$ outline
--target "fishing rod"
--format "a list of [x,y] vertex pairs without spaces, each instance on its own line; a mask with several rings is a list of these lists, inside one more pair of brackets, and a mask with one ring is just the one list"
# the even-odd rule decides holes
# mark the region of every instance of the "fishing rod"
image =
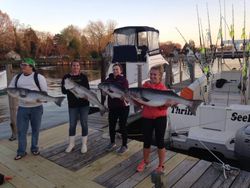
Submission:
[[[247,76],[248,68],[249,67],[247,62],[246,61],[246,36],[245,32],[246,22],[246,4],[245,0],[244,1],[244,20],[242,32],[241,38],[243,39],[243,62],[242,77],[241,86],[241,90],[243,97],[244,97],[242,102],[245,104],[247,104],[247,103],[248,96],[246,96],[246,92],[248,95],[248,90],[249,90],[248,86],[245,88],[247,80]],[[244,90],[247,89],[247,91]]]
[[[200,68],[204,74],[204,71],[202,67],[202,65],[199,58],[197,56],[195,52],[190,48],[190,49],[193,53],[195,58],[197,59],[195,60],[198,60]],[[184,40],[185,44],[188,44],[187,41],[180,31],[176,26],[175,28],[182,38]]]
[[184,41],[186,44],[187,42],[187,41],[182,34],[176,26],[175,28],[180,35]]
[[207,63],[207,55],[206,50],[204,37],[203,33],[203,29],[201,20],[200,19],[200,23],[201,31],[202,39],[204,50],[205,59],[205,63]]
[[[221,36],[219,36],[221,40],[220,47],[221,45],[221,61],[222,61],[224,54],[224,48],[223,50],[224,45],[223,41],[222,26],[222,21],[221,6],[221,1],[219,0],[220,15],[220,24],[219,35]],[[219,67],[219,62],[218,65]]]
[[202,42],[201,35],[200,22],[198,9],[198,5],[196,3],[197,20],[198,24],[199,38],[200,46],[201,50],[203,47]]
[[208,27],[209,37],[208,35],[210,43],[210,48],[212,52],[212,43],[213,45],[212,40],[211,31],[210,22],[209,11],[208,7],[208,3],[206,2],[207,13],[208,23]]
[[[226,5],[225,0],[224,1],[224,17],[226,21]],[[226,42],[226,25],[224,23],[224,36]]]
[[[202,69],[202,70],[205,75],[207,75],[207,79],[210,74],[210,71],[208,66],[203,66],[207,64],[207,54],[206,50],[204,37],[203,32],[203,30],[201,22],[199,15],[198,5],[196,4],[197,19],[198,27],[199,34],[200,48],[201,49],[200,52],[200,58],[201,56],[200,63],[203,68]],[[205,63],[202,63],[202,55],[204,52],[205,59]]]
[[[231,28],[231,30],[229,27],[224,17],[221,18],[224,20],[225,25],[227,28],[230,34],[230,38],[231,36],[233,46],[236,53],[237,56],[239,53],[239,52],[236,46],[234,39],[234,23],[232,23]],[[240,64],[240,69],[242,66],[242,64],[241,59],[238,55],[238,59]]]

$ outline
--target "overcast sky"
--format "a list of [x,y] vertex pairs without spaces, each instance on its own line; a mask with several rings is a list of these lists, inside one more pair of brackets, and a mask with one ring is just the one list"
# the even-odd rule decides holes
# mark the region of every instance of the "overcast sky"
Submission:
[[[30,25],[33,29],[41,31],[47,31],[53,34],[58,33],[64,28],[71,24],[83,28],[87,25],[89,21],[95,21],[102,20],[104,23],[109,20],[113,20],[117,22],[119,27],[136,25],[140,26],[144,25],[154,27],[160,31],[160,42],[171,41],[183,43],[183,40],[176,30],[175,27],[179,29],[183,35],[187,40],[192,39],[198,42],[198,29],[196,7],[198,5],[201,21],[203,27],[204,33],[208,27],[206,4],[208,2],[212,34],[214,40],[216,39],[219,27],[219,17],[220,13],[219,4],[219,0],[144,0],[128,0],[124,1],[118,0],[91,0],[87,1],[81,0],[0,0],[0,10],[8,14],[11,19],[17,19],[21,24]],[[226,20],[230,28],[232,21],[232,3],[234,7],[234,17],[236,38],[240,38],[244,17],[244,0],[221,0],[222,8],[222,15],[224,15],[224,3],[225,1],[226,16]],[[250,9],[246,10],[246,27],[247,35],[249,35],[250,27]],[[250,7],[250,0],[246,0],[246,7]]]

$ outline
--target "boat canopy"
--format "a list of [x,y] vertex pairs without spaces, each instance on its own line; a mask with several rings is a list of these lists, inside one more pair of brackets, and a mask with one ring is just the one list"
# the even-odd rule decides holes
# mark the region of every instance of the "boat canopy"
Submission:
[[114,41],[113,62],[135,62],[142,61],[142,62],[146,61],[146,53],[155,50],[159,49],[159,31],[151,27],[143,26],[127,26],[129,27],[124,27],[115,29],[114,32]]

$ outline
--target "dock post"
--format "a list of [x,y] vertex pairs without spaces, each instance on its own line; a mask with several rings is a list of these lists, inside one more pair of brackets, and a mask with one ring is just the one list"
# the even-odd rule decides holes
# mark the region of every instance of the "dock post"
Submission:
[[137,66],[138,75],[137,73],[138,77],[138,87],[142,87],[142,66],[143,65],[139,64]]
[[[107,64],[104,57],[101,55],[100,65],[101,67],[101,82],[104,82],[106,78],[106,73],[105,64],[107,67]],[[103,95],[102,94],[102,90],[101,92],[101,104],[104,104],[105,100],[106,97]]]
[[[16,140],[17,131],[16,122],[16,116],[18,103],[18,99],[12,97],[8,95],[9,102],[10,118],[10,125],[12,133],[11,137],[8,139],[11,141]],[[7,84],[8,86],[10,82],[13,77],[13,73],[12,64],[7,63],[6,66],[7,80]]]
[[179,81],[181,85],[182,83],[182,72],[183,74],[182,69],[182,62],[183,60],[178,61],[180,62],[179,67],[180,80]]
[[172,67],[172,63],[173,62],[169,61],[169,64],[164,64],[165,78],[165,86],[166,86],[168,87],[173,85],[173,78]]
[[155,186],[153,187],[158,188],[167,188],[166,179],[167,179],[165,175],[164,174],[164,173],[155,172],[155,171],[151,173],[151,181]]

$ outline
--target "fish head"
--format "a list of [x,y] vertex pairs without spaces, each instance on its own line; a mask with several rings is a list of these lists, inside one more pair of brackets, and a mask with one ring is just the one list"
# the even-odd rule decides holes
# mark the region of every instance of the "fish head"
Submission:
[[98,88],[103,91],[106,92],[109,90],[109,84],[104,82],[99,84],[98,83]]
[[18,97],[19,96],[23,98],[27,96],[27,90],[22,88],[7,88],[7,91],[10,96],[14,97]]
[[75,87],[75,83],[69,78],[66,78],[64,81],[64,85],[65,89],[69,90]]
[[19,90],[16,88],[7,88],[7,92],[9,95],[14,97],[19,95]]

